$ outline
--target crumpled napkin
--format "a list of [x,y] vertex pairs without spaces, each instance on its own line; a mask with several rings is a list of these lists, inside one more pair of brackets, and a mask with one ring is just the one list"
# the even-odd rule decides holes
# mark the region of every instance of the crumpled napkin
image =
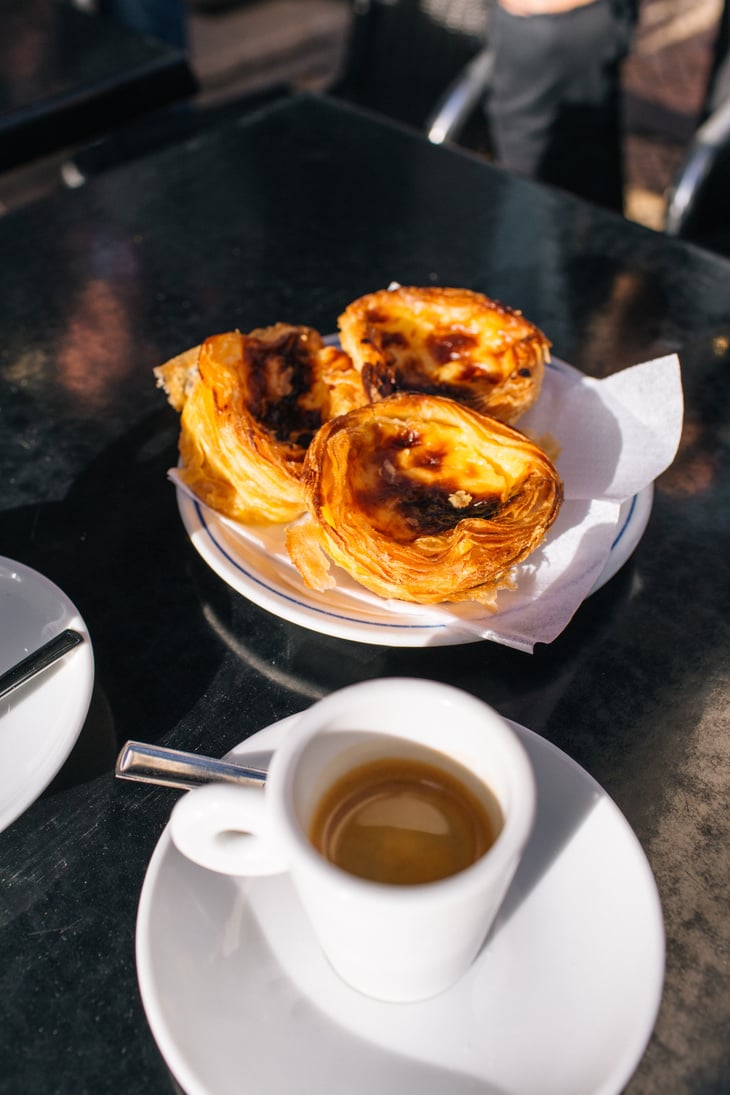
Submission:
[[[674,354],[628,368],[604,379],[591,379],[556,358],[547,365],[539,402],[519,420],[518,427],[538,442],[550,440],[559,450],[553,457],[564,484],[564,501],[558,517],[540,547],[515,569],[516,588],[500,591],[495,613],[474,602],[421,606],[375,596],[333,565],[339,607],[348,602],[356,618],[359,604],[386,607],[396,621],[400,614],[425,625],[446,622],[453,643],[484,639],[531,653],[537,643],[551,643],[564,629],[585,598],[600,583],[617,540],[640,496],[674,460],[682,430],[683,400],[679,360]],[[239,536],[265,552],[268,561],[306,603],[309,594],[285,551],[283,527],[236,527]],[[180,490],[187,491],[173,470],[169,474]]]

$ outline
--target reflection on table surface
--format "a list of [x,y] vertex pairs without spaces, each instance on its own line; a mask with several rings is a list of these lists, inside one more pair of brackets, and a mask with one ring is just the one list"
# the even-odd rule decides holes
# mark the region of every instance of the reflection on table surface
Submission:
[[[563,749],[609,791],[640,839],[657,879],[665,916],[668,950],[665,992],[656,1032],[627,1090],[632,1095],[720,1091],[726,1071],[727,1004],[718,957],[727,945],[727,818],[720,805],[726,782],[728,474],[730,264],[701,250],[664,239],[561,194],[512,178],[462,153],[431,146],[414,134],[318,98],[302,96],[272,106],[99,177],[87,186],[22,210],[0,222],[0,408],[2,439],[0,553],[45,573],[78,605],[93,638],[97,680],[87,722],[64,770],[32,807],[0,836],[0,920],[4,950],[1,1090],[28,1092],[98,1090],[169,1091],[169,1077],[148,1028],[136,985],[134,938],[137,902],[149,860],[177,793],[113,781],[116,750],[128,738],[220,755],[254,731],[298,710],[340,685],[385,674],[450,680]],[[556,355],[595,377],[677,350],[681,358],[686,424],[677,459],[658,481],[648,530],[628,564],[581,608],[559,639],[530,656],[488,643],[433,649],[393,649],[337,640],[272,617],[225,586],[196,553],[182,528],[167,470],[176,460],[178,421],[154,383],[151,368],[216,331],[253,328],[282,320],[331,331],[346,303],[395,279],[405,284],[453,284],[477,289],[520,309],[551,338]]]

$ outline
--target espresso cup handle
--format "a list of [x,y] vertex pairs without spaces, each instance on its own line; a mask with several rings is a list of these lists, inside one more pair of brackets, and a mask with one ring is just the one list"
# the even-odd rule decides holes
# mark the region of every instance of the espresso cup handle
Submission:
[[170,830],[173,842],[179,851],[195,863],[219,873],[239,876],[276,874],[288,870],[288,863],[273,833],[264,789],[256,787],[238,787],[211,784],[188,792],[175,804],[170,819]]

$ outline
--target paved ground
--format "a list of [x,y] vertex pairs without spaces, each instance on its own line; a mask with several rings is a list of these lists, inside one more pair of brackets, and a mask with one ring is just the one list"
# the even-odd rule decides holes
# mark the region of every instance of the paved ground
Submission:
[[[640,0],[640,21],[624,75],[626,114],[627,216],[660,231],[663,226],[667,191],[683,159],[701,109],[713,45],[723,0]],[[326,89],[342,66],[349,25],[350,0],[188,0],[191,62],[200,84],[202,102],[217,102],[283,81],[297,87]],[[0,177],[0,213],[40,196],[58,184],[60,158]]]
[[723,0],[641,0],[640,19],[632,50],[624,71],[627,184],[627,215],[654,228],[663,228],[666,192],[681,164],[702,107]]
[[200,84],[203,101],[217,101],[281,81],[300,87],[325,89],[340,71],[350,22],[348,0],[216,0],[222,7],[203,0],[189,0],[189,25],[191,60]]

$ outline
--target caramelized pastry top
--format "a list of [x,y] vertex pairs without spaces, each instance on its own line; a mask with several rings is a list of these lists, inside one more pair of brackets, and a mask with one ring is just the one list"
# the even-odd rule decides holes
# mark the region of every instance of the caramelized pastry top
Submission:
[[180,476],[192,492],[223,515],[245,522],[284,522],[294,518],[306,508],[299,479],[306,450],[318,428],[330,418],[364,402],[361,380],[344,351],[325,345],[317,332],[309,328],[281,323],[245,334],[236,331],[214,336],[154,371],[173,405],[181,411]]
[[508,501],[524,465],[514,468],[509,450],[505,450],[503,466],[497,466],[473,448],[471,436],[447,421],[437,420],[430,413],[416,420],[389,417],[394,405],[391,401],[378,417],[362,414],[356,424],[351,418],[332,423],[328,443],[336,444],[336,434],[341,430],[353,431],[349,441],[348,474],[352,500],[375,530],[398,543],[407,544],[423,536],[439,535],[468,518],[489,519],[497,515]]
[[468,289],[400,287],[371,293],[351,303],[338,320],[342,345],[360,372],[367,395],[373,402],[399,391],[413,391],[447,396],[506,422],[513,422],[536,401],[541,385],[544,361],[549,357],[549,340],[517,311]]
[[293,561],[312,588],[326,588],[327,580],[313,542],[365,587],[383,596],[423,603],[472,599],[492,603],[496,588],[509,582],[510,570],[538,546],[557,515],[562,499],[562,483],[547,456],[527,438],[510,427],[446,398],[407,393],[392,396],[329,422],[318,432],[305,458],[303,481],[311,522],[292,529],[288,544]]
[[310,329],[279,324],[270,328],[251,332],[242,342],[244,364],[240,374],[246,408],[251,417],[279,443],[291,446],[288,456],[293,460],[301,461],[312,438],[323,422],[352,405],[339,399],[330,382],[333,366],[341,366],[343,374],[347,373],[350,364],[338,350],[325,347],[319,335]]

